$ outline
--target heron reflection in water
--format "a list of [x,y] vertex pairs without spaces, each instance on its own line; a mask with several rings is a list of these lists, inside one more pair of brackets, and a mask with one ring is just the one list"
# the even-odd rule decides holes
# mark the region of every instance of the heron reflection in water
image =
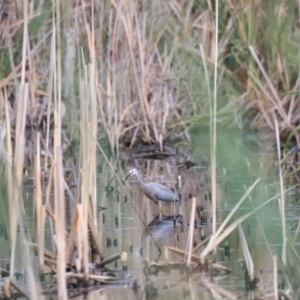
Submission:
[[[138,169],[134,168],[129,171],[129,172],[125,178],[124,181],[130,177],[130,176],[135,174],[136,175],[141,187],[143,192],[145,196],[154,202],[159,205],[159,212],[161,215],[162,209],[162,203],[173,203],[178,202],[180,203],[181,201],[178,195],[174,194],[172,190],[165,186],[159,183],[153,182],[145,183],[143,180],[142,175]],[[175,211],[175,205],[174,207],[174,213]]]
[[156,239],[161,239],[171,231],[177,226],[182,224],[182,220],[183,216],[180,214],[176,216],[158,216],[153,219],[147,226],[147,230],[145,230],[144,235],[149,235],[149,231],[150,232],[153,238]]

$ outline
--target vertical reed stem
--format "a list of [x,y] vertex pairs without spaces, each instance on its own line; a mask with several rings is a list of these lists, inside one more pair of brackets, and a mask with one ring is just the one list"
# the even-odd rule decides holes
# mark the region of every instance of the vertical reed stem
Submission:
[[189,267],[191,263],[191,258],[193,247],[193,242],[194,224],[195,220],[196,204],[196,198],[194,195],[192,199],[192,204],[190,220],[189,229],[189,233],[188,242],[189,240],[188,247],[189,247],[188,249],[187,266]]
[[279,204],[281,220],[282,228],[282,244],[283,242],[282,249],[282,253],[281,258],[284,266],[286,266],[286,247],[287,243],[286,230],[285,209],[284,189],[283,184],[283,180],[281,166],[281,161],[280,142],[279,133],[278,122],[276,118],[275,120],[275,124],[276,136],[278,155],[278,166],[279,170],[280,188],[280,197]]
[[215,2],[215,11],[216,9],[215,16],[215,47],[214,56],[215,54],[214,61],[214,87],[213,110],[212,134],[211,143],[211,182],[212,202],[212,234],[214,235],[216,231],[216,134],[217,136],[216,129],[217,106],[217,79],[218,49],[218,15],[219,1],[217,0]]

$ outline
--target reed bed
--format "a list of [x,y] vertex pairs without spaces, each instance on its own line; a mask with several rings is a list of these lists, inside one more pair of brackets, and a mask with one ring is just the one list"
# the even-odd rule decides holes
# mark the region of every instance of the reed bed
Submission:
[[[6,90],[10,110],[15,111],[14,100],[19,79],[30,83],[31,109],[27,119],[31,118],[33,126],[50,116],[52,86],[49,79],[54,68],[49,68],[49,62],[58,61],[61,74],[61,90],[64,106],[68,107],[66,127],[70,130],[73,138],[78,138],[78,124],[75,120],[78,115],[79,81],[82,57],[93,66],[93,96],[98,105],[96,109],[98,122],[108,141],[112,152],[118,155],[120,147],[127,149],[139,144],[162,144],[185,132],[191,123],[199,122],[207,126],[211,105],[209,89],[211,82],[215,80],[214,98],[219,97],[218,104],[213,107],[214,115],[218,121],[232,126],[269,127],[275,131],[273,119],[277,118],[281,137],[286,137],[299,123],[297,100],[299,87],[297,55],[299,50],[296,46],[298,30],[296,26],[298,1],[276,1],[266,4],[260,0],[255,0],[242,3],[227,1],[222,2],[222,11],[216,16],[218,6],[210,2],[196,3],[154,0],[149,3],[134,1],[127,3],[120,1],[70,1],[69,5],[62,6],[60,16],[53,10],[61,19],[61,29],[56,33],[62,37],[59,47],[60,51],[53,56],[51,37],[54,29],[52,9],[48,2],[39,1],[35,6],[32,1],[18,2],[14,5],[4,2],[2,9],[1,57],[3,64],[0,74],[1,81],[0,88],[2,92]],[[44,106],[38,103],[37,98],[45,98]],[[1,111],[3,120],[4,107],[2,102]],[[29,63],[25,74],[25,61]],[[28,45],[22,43],[25,38]]]
[[[236,1],[223,1],[220,12],[218,2],[168,1],[70,1],[68,5],[55,1],[50,5],[48,1],[28,1],[4,2],[1,7],[0,58],[0,125],[5,127],[5,148],[0,144],[1,157],[5,162],[9,206],[11,251],[9,276],[2,286],[6,298],[17,292],[32,299],[41,295],[44,291],[34,271],[33,265],[45,276],[49,274],[57,279],[57,293],[62,300],[67,298],[67,286],[70,281],[88,285],[92,281],[107,283],[115,282],[118,278],[102,274],[102,267],[115,260],[125,260],[127,255],[123,252],[105,258],[103,251],[103,237],[98,231],[96,215],[97,180],[96,175],[98,138],[107,141],[111,152],[118,158],[120,149],[130,149],[139,144],[159,144],[162,153],[164,143],[178,136],[190,138],[187,130],[191,124],[200,123],[211,127],[211,174],[213,205],[213,235],[196,248],[192,247],[195,198],[190,216],[191,224],[188,250],[168,247],[165,251],[172,251],[184,258],[187,267],[198,266],[220,270],[225,269],[210,259],[210,254],[229,234],[238,228],[250,283],[255,280],[253,264],[241,223],[273,199],[269,200],[228,225],[229,220],[255,187],[258,180],[251,186],[222,224],[216,229],[216,123],[233,126],[259,128],[267,126],[276,132],[278,150],[280,137],[299,140],[297,132],[300,119],[298,100],[299,83],[297,38],[299,31],[297,26],[299,2],[253,0],[240,3]],[[18,224],[22,227],[23,201],[23,170],[26,163],[35,165],[35,229],[32,244],[26,233],[22,237],[26,261],[26,270],[30,284],[29,293],[15,283],[14,276]],[[76,190],[72,192],[66,180],[66,162],[64,158],[72,143],[80,141],[80,157],[72,167],[81,171],[75,172]],[[285,227],[283,178],[279,167],[281,195],[279,204],[283,230],[282,264],[286,267],[288,250],[298,259],[297,251],[286,236]],[[205,286],[216,297],[235,298],[231,294],[208,282]],[[66,231],[66,196],[74,204],[70,232]],[[45,249],[45,225],[48,220],[52,225],[52,252]],[[273,297],[282,292],[276,287],[278,258],[273,255]],[[96,249],[98,274],[93,274],[90,266],[92,249]],[[30,250],[36,253],[38,261],[31,263]],[[210,95],[210,84],[214,81],[213,102]],[[271,42],[265,42],[267,33]],[[281,155],[278,151],[279,166]],[[44,179],[48,183],[43,187]]]

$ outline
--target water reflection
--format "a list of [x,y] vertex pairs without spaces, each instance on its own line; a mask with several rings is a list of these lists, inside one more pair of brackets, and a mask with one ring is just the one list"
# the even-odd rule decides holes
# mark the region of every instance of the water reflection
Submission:
[[146,229],[145,230],[143,235],[143,239],[147,238],[148,237],[156,239],[160,239],[162,238],[170,232],[177,226],[181,224],[182,224],[182,220],[183,216],[180,214],[176,216],[167,216],[163,215],[163,216],[158,215],[148,224]]

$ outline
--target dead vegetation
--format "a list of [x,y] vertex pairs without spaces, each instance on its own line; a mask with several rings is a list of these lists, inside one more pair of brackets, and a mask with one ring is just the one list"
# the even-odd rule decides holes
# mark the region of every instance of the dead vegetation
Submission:
[[[297,2],[289,6],[287,1],[273,1],[272,4],[254,0],[242,4],[235,1],[224,1],[222,13],[215,24],[215,7],[211,1],[201,3],[190,1],[153,1],[149,2],[131,1],[73,1],[68,5],[47,1],[17,1],[2,1],[0,8],[1,27],[0,70],[0,157],[5,165],[10,222],[11,255],[9,274],[1,284],[1,296],[9,297],[17,292],[33,299],[41,293],[40,283],[35,280],[34,265],[44,274],[57,275],[57,290],[60,298],[67,298],[67,283],[86,286],[96,282],[107,283],[118,281],[118,277],[103,275],[101,267],[116,259],[126,259],[125,252],[106,258],[102,250],[96,219],[96,154],[98,133],[104,132],[112,153],[118,156],[121,148],[131,149],[136,144],[160,144],[160,150],[165,141],[183,133],[188,137],[187,129],[189,125],[199,121],[206,125],[211,124],[210,84],[214,66],[217,71],[214,79],[223,84],[218,87],[218,106],[214,106],[214,118],[232,126],[269,127],[275,131],[277,122],[282,135],[292,131],[299,123],[298,101],[299,73],[294,59],[299,53],[295,44],[299,29],[290,22],[296,19]],[[35,222],[34,243],[29,243],[27,235],[22,236],[30,294],[14,282],[14,264],[16,253],[17,229],[21,219],[23,205],[22,190],[25,159],[35,166]],[[231,214],[218,229],[214,228],[210,241],[202,245],[202,252],[197,254],[192,245],[193,226],[191,226],[188,250],[167,248],[185,258],[187,267],[193,265],[220,268],[206,258],[232,230],[238,229],[242,243],[250,284],[255,279],[253,265],[240,223],[249,216],[243,216],[225,229]],[[73,139],[80,142],[80,158],[77,166],[80,172],[76,173],[77,191],[72,193],[65,180],[64,147],[64,130],[69,135],[68,146]],[[65,202],[66,193],[74,203],[74,214],[70,232],[66,235]],[[46,219],[53,223],[53,252],[47,252],[44,247]],[[91,249],[96,249],[98,273],[94,275],[91,266]],[[274,267],[274,290],[272,296],[277,296],[277,257],[273,255]],[[281,259],[285,267],[287,241],[283,230],[284,247]],[[208,283],[208,288],[221,295],[229,297],[224,291]],[[270,20],[276,25],[264,34],[263,30]],[[282,188],[280,210],[284,221],[284,201]],[[41,182],[45,179],[42,174],[46,174],[47,188],[42,191]],[[274,38],[271,44],[265,42],[267,33]],[[36,252],[37,262],[33,263],[30,251]],[[219,45],[214,37],[219,27]],[[50,205],[50,194],[53,198],[54,210]],[[191,223],[196,212],[193,204]],[[249,195],[252,186],[241,201]],[[212,173],[212,182],[217,174]]]
[[[1,58],[2,64],[0,90],[8,96],[12,123],[14,118],[16,91],[23,71],[25,81],[30,83],[30,103],[27,115],[27,126],[36,129],[46,116],[47,108],[53,107],[52,72],[51,63],[60,61],[62,103],[67,109],[65,123],[74,138],[78,138],[78,124],[75,120],[79,117],[79,75],[85,63],[91,63],[95,84],[91,92],[98,103],[97,116],[100,127],[104,132],[113,153],[118,154],[120,147],[131,148],[137,144],[160,144],[185,131],[187,124],[198,122],[207,125],[210,106],[209,91],[212,80],[215,54],[215,37],[216,27],[214,21],[214,3],[166,2],[157,0],[150,3],[97,1],[72,1],[70,6],[63,5],[60,12],[61,24],[52,31],[52,8],[48,0],[35,6],[29,1],[26,8],[20,0],[13,3],[3,0],[1,9],[2,23]],[[281,1],[275,1],[266,5],[257,0],[243,4],[225,1],[219,14],[218,80],[218,100],[217,115],[218,121],[233,126],[258,128],[267,126],[274,130],[274,118],[278,120],[280,130],[284,138],[299,122],[297,101],[299,85],[296,42],[297,28],[291,22],[296,19],[297,2],[291,5]],[[59,50],[53,57],[51,46],[55,34],[60,37]],[[270,35],[271,43],[265,43],[266,34]],[[270,23],[277,25],[267,27],[267,34],[262,30]],[[5,115],[1,102],[1,121]],[[206,76],[202,61],[208,66]],[[22,48],[24,37],[29,42]]]

